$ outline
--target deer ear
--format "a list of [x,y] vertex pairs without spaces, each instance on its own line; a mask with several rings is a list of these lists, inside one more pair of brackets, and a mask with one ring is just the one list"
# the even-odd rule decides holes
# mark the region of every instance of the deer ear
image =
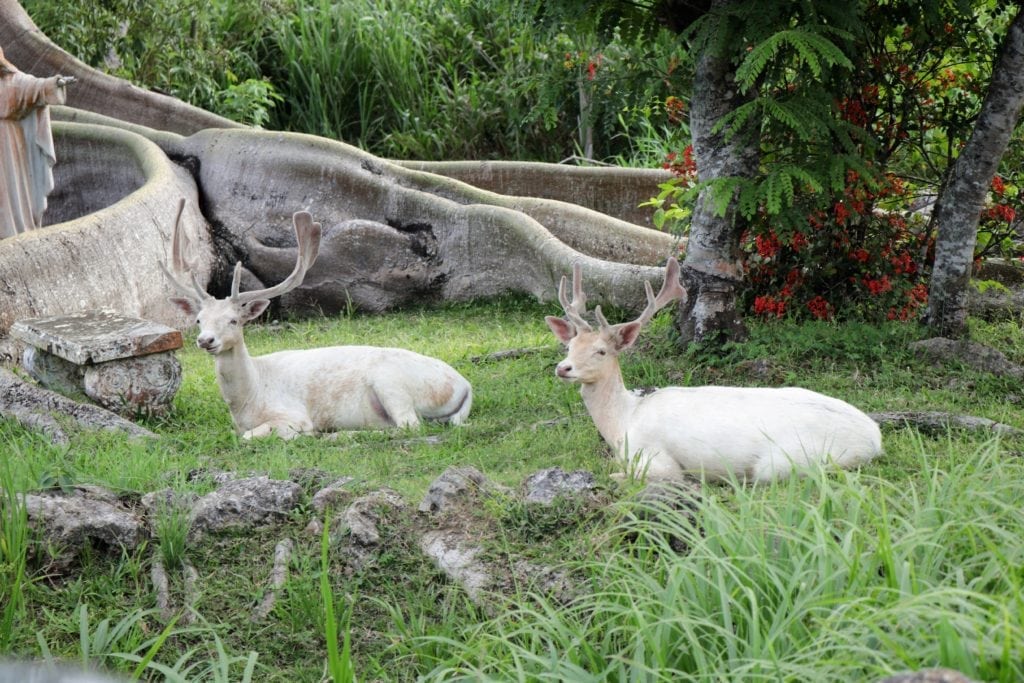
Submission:
[[554,316],[545,316],[546,323],[558,340],[564,344],[568,344],[570,340],[576,336],[577,332],[574,326],[561,318]]
[[255,319],[264,312],[270,303],[270,299],[255,299],[240,305],[246,322]]
[[638,321],[634,321],[613,326],[611,330],[611,335],[612,341],[617,351],[622,351],[632,346],[635,342],[644,323]]
[[187,315],[194,318],[199,313],[199,304],[195,300],[181,297],[169,297],[168,300]]

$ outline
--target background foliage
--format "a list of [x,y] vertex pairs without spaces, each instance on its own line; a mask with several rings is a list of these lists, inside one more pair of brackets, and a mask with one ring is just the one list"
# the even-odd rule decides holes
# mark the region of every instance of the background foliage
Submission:
[[[656,222],[666,230],[687,231],[690,208],[700,189],[689,144],[692,56],[708,45],[720,45],[734,56],[738,83],[755,95],[721,124],[735,132],[754,119],[762,166],[754,179],[711,178],[723,201],[737,192],[747,231],[743,243],[750,286],[743,301],[748,313],[764,317],[915,319],[926,301],[924,288],[933,253],[927,212],[948,167],[972,130],[994,55],[1013,7],[987,2],[866,2],[849,4],[736,1],[730,5],[730,21],[668,13],[673,4],[590,3],[584,13],[575,2],[432,0],[206,0],[112,0],[104,3],[28,0],[23,4],[43,31],[89,64],[243,122],[341,139],[385,157],[432,160],[465,158],[558,161],[584,158],[618,164],[671,167],[680,177],[651,193]],[[1012,145],[981,223],[978,255],[1016,256],[1019,250],[1018,211],[1022,144]]]
[[636,135],[659,125],[649,119],[668,93],[667,77],[685,55],[666,32],[638,32],[618,14],[599,11],[585,18],[572,3],[423,0],[402,3],[397,0],[156,0],[114,0],[102,3],[81,3],[70,0],[26,0],[22,4],[47,36],[88,64],[239,121],[341,139],[383,156],[423,159],[492,158],[558,161],[582,152],[585,139],[591,139],[594,158],[634,157]]

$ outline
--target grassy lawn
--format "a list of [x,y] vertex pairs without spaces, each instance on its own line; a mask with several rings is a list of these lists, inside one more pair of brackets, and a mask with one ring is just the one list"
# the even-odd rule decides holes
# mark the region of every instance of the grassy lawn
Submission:
[[[149,568],[160,541],[119,554],[87,553],[73,573],[55,574],[37,559],[26,563],[20,602],[11,599],[21,564],[10,493],[31,490],[48,480],[100,484],[132,497],[164,487],[205,493],[213,484],[191,471],[226,470],[284,478],[301,470],[355,477],[355,490],[395,489],[411,506],[397,514],[379,557],[358,568],[335,547],[327,555],[330,600],[351,643],[350,662],[358,680],[870,680],[894,671],[945,664],[983,680],[1011,681],[1024,679],[1024,467],[1020,440],[964,431],[928,436],[907,428],[884,430],[885,456],[860,471],[796,479],[770,486],[708,485],[694,517],[664,513],[640,523],[630,499],[637,485],[617,485],[607,475],[615,469],[574,387],[557,382],[552,370],[563,354],[542,320],[555,309],[519,298],[467,305],[249,327],[247,339],[251,353],[345,343],[402,346],[447,360],[473,384],[475,397],[469,424],[459,428],[431,425],[415,430],[244,442],[236,436],[214,380],[213,361],[188,340],[182,353],[184,381],[171,416],[146,424],[163,437],[155,443],[132,443],[116,435],[83,435],[59,449],[12,423],[0,423],[5,531],[0,532],[0,652],[21,657],[87,658],[130,675],[165,627],[155,615]],[[750,343],[710,353],[677,353],[670,339],[670,320],[662,315],[644,332],[636,349],[622,358],[627,387],[679,384],[800,385],[845,399],[864,410],[942,410],[981,416],[1024,429],[1021,383],[955,366],[934,367],[906,350],[921,330],[907,324],[755,324]],[[172,629],[143,678],[197,680],[321,681],[327,658],[320,538],[303,531],[313,512],[303,507],[287,523],[250,534],[209,538],[181,551],[199,573],[198,621]],[[515,488],[528,473],[553,466],[595,472],[608,508],[559,505],[540,515],[508,497],[487,504],[497,532],[487,551],[495,556],[567,564],[585,590],[568,606],[521,593],[497,609],[475,606],[422,556],[407,534],[428,484],[452,465],[473,465],[494,481]],[[273,613],[263,621],[250,619],[266,587],[275,543],[288,536],[296,542],[288,582]],[[1024,364],[1024,336],[1018,323],[973,323],[973,335]],[[672,552],[666,539],[684,540],[688,553]],[[526,350],[515,357],[487,358],[509,348]],[[125,625],[116,639],[101,627]]]

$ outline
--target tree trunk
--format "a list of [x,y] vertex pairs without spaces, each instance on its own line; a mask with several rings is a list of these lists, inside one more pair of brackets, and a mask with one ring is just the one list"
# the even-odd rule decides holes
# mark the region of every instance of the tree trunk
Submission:
[[[733,199],[724,215],[716,215],[710,191],[706,188],[698,198],[693,214],[689,239],[681,273],[689,298],[679,308],[677,321],[682,343],[694,342],[736,340],[746,338],[746,329],[736,307],[736,293],[744,278],[738,241],[743,227]],[[748,127],[730,136],[723,130],[715,131],[714,127],[721,119],[749,99],[734,81],[734,69],[727,55],[709,46],[699,57],[695,72],[690,123],[699,181],[736,176],[750,178],[756,174],[759,157],[759,145],[755,132]],[[735,0],[715,0],[710,11],[721,10]]]
[[937,226],[936,258],[930,285],[926,322],[936,335],[955,338],[966,334],[967,297],[980,213],[993,176],[1006,149],[1024,104],[1024,12],[1019,11],[1009,28],[999,57],[994,67],[988,91],[972,135],[963,150],[950,169],[933,216],[933,225]]

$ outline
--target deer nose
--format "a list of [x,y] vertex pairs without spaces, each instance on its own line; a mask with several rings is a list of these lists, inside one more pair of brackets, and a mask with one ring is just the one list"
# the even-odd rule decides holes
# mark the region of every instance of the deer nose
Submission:
[[214,344],[214,337],[211,335],[202,335],[197,338],[197,346],[203,349],[210,349]]
[[564,363],[560,363],[556,366],[555,373],[557,377],[563,378],[567,378],[571,376],[572,366],[569,364]]

